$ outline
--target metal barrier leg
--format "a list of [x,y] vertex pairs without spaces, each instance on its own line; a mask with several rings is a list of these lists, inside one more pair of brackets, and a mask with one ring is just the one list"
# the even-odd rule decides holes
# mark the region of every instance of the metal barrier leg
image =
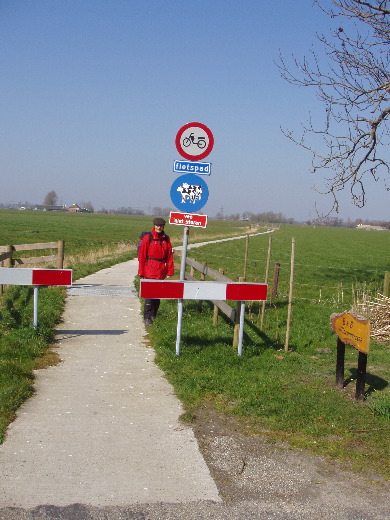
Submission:
[[238,355],[241,356],[242,354],[242,348],[244,329],[245,309],[245,301],[241,301],[240,316],[239,341],[238,339]]
[[34,305],[33,324],[34,328],[37,328],[38,324],[38,300],[39,288],[38,286],[34,286],[33,290],[34,292]]

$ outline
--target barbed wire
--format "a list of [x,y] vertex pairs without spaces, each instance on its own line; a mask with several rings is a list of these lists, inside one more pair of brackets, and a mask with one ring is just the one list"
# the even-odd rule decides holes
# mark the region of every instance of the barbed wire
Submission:
[[[384,273],[388,271],[390,267],[382,267],[382,266],[375,268],[352,268],[344,267],[324,266],[320,266],[308,264],[294,263],[294,267],[302,267],[307,268],[339,270],[354,271],[362,271],[369,272]],[[244,262],[246,258],[234,256],[236,257],[223,256],[224,259],[241,261]],[[257,259],[255,260],[247,258],[248,263],[253,263],[260,262],[262,261]],[[219,255],[207,254],[208,257],[215,257],[220,259],[222,257]]]

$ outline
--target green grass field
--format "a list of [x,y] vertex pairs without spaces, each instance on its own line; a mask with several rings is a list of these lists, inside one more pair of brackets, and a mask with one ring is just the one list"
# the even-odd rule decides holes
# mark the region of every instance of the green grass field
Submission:
[[[349,346],[346,353],[346,385],[344,390],[335,389],[335,360],[336,338],[329,325],[330,314],[347,310],[363,293],[372,296],[382,290],[384,273],[390,270],[390,233],[324,227],[282,226],[272,237],[270,280],[275,262],[281,263],[278,296],[272,303],[267,302],[263,331],[259,330],[259,306],[255,303],[246,316],[243,353],[241,359],[232,347],[233,325],[221,316],[216,327],[212,323],[213,310],[210,303],[185,302],[180,356],[175,356],[177,309],[175,301],[163,300],[157,320],[149,330],[159,363],[185,406],[187,418],[194,417],[200,407],[211,406],[223,413],[231,414],[249,431],[261,432],[272,439],[283,439],[294,445],[336,458],[362,470],[374,470],[388,477],[390,395],[389,390],[390,346],[372,342],[369,353],[365,403],[358,403],[353,399],[357,364],[357,351]],[[67,214],[0,211],[0,245],[65,240],[66,266],[74,268],[74,279],[117,262],[134,257],[140,231],[149,229],[151,218],[109,215]],[[27,287],[12,287],[5,292],[0,301],[0,438],[20,405],[33,391],[32,371],[38,361],[44,363],[53,328],[59,322],[63,308],[65,290],[56,288],[41,289],[40,294],[40,326],[36,333],[32,327],[32,290]],[[216,269],[222,268],[231,279],[236,280],[244,274],[245,239],[204,246],[188,251],[190,256]],[[250,237],[246,281],[264,282],[269,235]],[[248,222],[210,221],[207,230],[190,230],[190,242],[243,234],[247,231]],[[294,300],[288,353],[284,351],[292,236],[295,240]],[[181,244],[183,228],[179,226],[166,226],[174,244]]]
[[[100,249],[110,247],[114,249],[120,244],[124,243],[135,246],[141,231],[151,230],[153,217],[145,216],[110,215],[98,214],[77,214],[58,212],[45,212],[0,210],[0,245],[45,242],[64,240],[66,245],[65,254],[73,256],[93,251],[98,253]],[[240,232],[248,227],[248,222],[227,223],[222,221],[210,221],[207,229],[191,229],[191,236],[206,240],[217,236],[232,235]],[[173,243],[181,244],[183,231],[182,226],[167,226],[167,231]]]
[[[255,303],[246,315],[243,354],[241,359],[232,347],[233,325],[220,316],[218,326],[212,326],[212,305],[205,301],[200,312],[197,302],[185,302],[180,357],[175,356],[177,310],[175,301],[164,301],[158,318],[150,331],[157,353],[157,360],[186,406],[189,417],[195,416],[198,409],[204,406],[211,406],[235,416],[239,422],[274,439],[283,439],[295,446],[309,448],[315,452],[348,462],[356,469],[375,469],[388,477],[390,398],[389,386],[390,352],[389,346],[372,341],[368,358],[365,403],[356,403],[355,397],[358,351],[347,346],[345,368],[345,389],[335,389],[336,336],[329,325],[331,313],[350,310],[353,303],[363,294],[373,297],[383,289],[384,273],[390,270],[390,234],[336,228],[283,226],[272,235],[271,254],[271,283],[274,263],[281,263],[278,295],[274,302],[266,306],[263,331],[259,331],[259,306]],[[190,250],[188,255],[217,270],[222,268],[227,276],[236,281],[244,274],[245,240],[234,240]],[[248,281],[264,282],[269,239],[269,235],[250,237],[246,277]],[[292,236],[295,240],[294,300],[288,353],[284,351],[287,319],[287,299],[289,286]]]

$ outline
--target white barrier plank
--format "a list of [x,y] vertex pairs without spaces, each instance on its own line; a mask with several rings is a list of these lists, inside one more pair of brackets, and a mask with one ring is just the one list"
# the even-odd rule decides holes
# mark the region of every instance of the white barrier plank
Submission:
[[28,268],[0,268],[0,285],[32,285],[32,269]]

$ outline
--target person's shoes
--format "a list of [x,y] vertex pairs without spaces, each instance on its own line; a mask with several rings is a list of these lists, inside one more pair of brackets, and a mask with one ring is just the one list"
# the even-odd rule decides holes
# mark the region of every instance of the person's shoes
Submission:
[[150,319],[145,319],[144,322],[145,327],[148,327],[152,325],[152,320]]

